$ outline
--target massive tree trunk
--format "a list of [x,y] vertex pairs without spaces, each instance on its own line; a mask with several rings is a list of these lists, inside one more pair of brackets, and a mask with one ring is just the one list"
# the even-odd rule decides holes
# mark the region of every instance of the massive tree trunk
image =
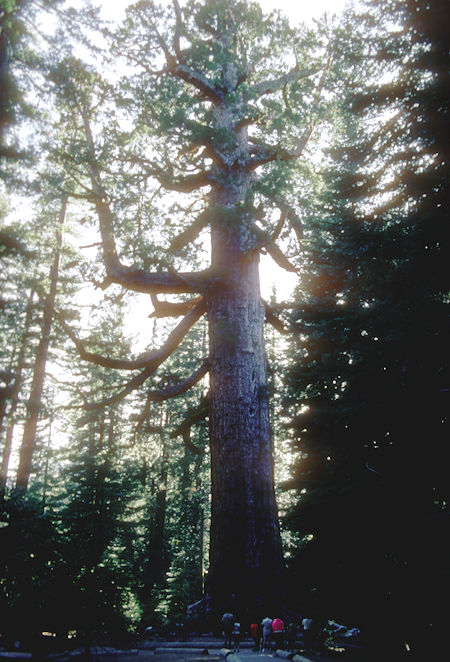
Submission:
[[264,311],[260,298],[257,260],[246,263],[242,257],[233,267],[233,277],[225,284],[220,284],[207,303],[210,328],[210,428],[212,497],[209,590],[218,604],[259,613],[265,609],[274,609],[282,599],[282,554],[273,482],[273,469],[263,332]]
[[[283,559],[274,489],[272,450],[263,328],[265,312],[260,293],[259,270],[259,252],[252,250],[252,228],[255,220],[249,212],[247,202],[253,175],[237,165],[242,154],[248,151],[247,129],[234,130],[233,148],[223,151],[223,185],[216,186],[211,193],[211,260],[216,278],[215,285],[206,297],[210,346],[210,432],[212,499],[209,587],[213,600],[222,607],[227,605],[239,613],[240,617],[260,615],[265,609],[273,610],[283,599],[282,579]],[[242,114],[239,99],[233,103],[219,103],[215,110],[215,123],[218,130],[225,129],[232,135],[236,116]],[[224,70],[224,79],[232,86],[236,75],[233,66]]]

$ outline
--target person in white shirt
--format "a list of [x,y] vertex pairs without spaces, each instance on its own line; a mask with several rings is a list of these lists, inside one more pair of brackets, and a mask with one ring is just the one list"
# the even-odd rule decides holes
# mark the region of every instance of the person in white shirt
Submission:
[[262,636],[261,651],[267,651],[271,650],[272,628],[272,619],[267,616],[261,621],[262,631]]

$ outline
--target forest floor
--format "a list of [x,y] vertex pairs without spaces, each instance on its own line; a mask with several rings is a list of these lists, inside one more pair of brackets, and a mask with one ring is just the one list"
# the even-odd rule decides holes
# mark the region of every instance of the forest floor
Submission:
[[[79,649],[35,657],[29,652],[0,650],[0,660],[8,660],[8,662],[30,662],[34,659],[48,660],[50,662],[78,662],[86,660],[90,662],[214,662],[225,661],[225,657],[220,657],[223,641],[212,637],[194,641],[182,642],[169,641],[147,642],[145,646],[128,650],[99,646],[94,646],[87,658],[83,649]],[[338,655],[330,651],[323,651],[316,653],[300,653],[303,662],[364,662],[363,650],[358,645]],[[261,653],[253,651],[253,643],[249,640],[242,642],[240,650],[234,658],[239,658],[239,662],[283,662],[287,657],[277,656],[276,652]]]
[[[222,659],[219,655],[219,651],[213,650],[206,655],[198,651],[188,652],[184,651],[167,653],[163,652],[145,651],[140,651],[138,655],[130,656],[121,656],[120,662],[217,662]],[[268,662],[270,659],[274,662],[283,662],[283,658],[277,657],[275,653],[257,653],[246,649],[239,651],[238,656],[242,662]],[[316,654],[308,653],[302,656],[305,662],[336,662],[337,656],[330,656],[325,653]],[[363,658],[359,659],[351,658],[356,662],[364,662]],[[112,662],[113,658],[109,658],[107,662]]]
[[[153,649],[141,649],[128,656],[125,652],[119,656],[105,654],[92,656],[99,662],[218,662],[225,659],[220,657],[220,645],[218,640],[214,642],[208,641],[202,642],[203,648],[181,648],[182,644],[178,643],[179,651],[171,647],[169,642],[163,646],[158,645]],[[261,653],[253,651],[251,643],[244,642],[242,647],[237,655],[242,662],[283,662],[286,658],[278,657],[275,652]],[[323,652],[300,654],[305,662],[336,662],[340,660],[348,662],[350,657],[346,655],[339,655]],[[354,654],[360,651],[352,651],[351,662],[364,662],[362,652],[361,656]]]
[[[139,651],[138,655],[128,656],[126,654],[120,657],[120,662],[217,662],[221,659],[218,650],[210,650],[207,655],[198,651],[186,652],[184,649],[179,652],[163,652],[159,651]],[[237,654],[242,662],[268,662],[269,660],[282,662],[282,658],[278,658],[275,653],[257,653],[247,649],[243,649]],[[336,662],[336,657],[331,658],[324,655],[317,656],[309,655],[303,659],[313,662]],[[113,657],[101,656],[101,660],[108,662],[117,661],[117,656]]]

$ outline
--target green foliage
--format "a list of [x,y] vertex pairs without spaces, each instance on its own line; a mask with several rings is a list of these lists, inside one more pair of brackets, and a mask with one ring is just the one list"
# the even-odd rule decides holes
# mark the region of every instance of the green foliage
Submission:
[[[287,398],[298,457],[291,484],[300,498],[285,522],[301,539],[291,570],[309,611],[361,626],[374,650],[380,637],[376,625],[383,614],[383,648],[396,660],[406,643],[417,656],[442,647],[445,630],[435,595],[447,593],[450,579],[444,558],[447,554],[448,482],[441,469],[447,462],[448,420],[446,410],[448,367],[445,357],[448,279],[444,266],[448,245],[444,227],[448,193],[447,143],[441,137],[449,106],[437,90],[442,90],[442,62],[448,60],[434,7],[416,7],[416,3],[391,3],[389,13],[373,2],[368,15],[361,19],[360,47],[374,58],[366,79],[351,89],[354,115],[343,115],[344,133],[332,156],[322,197],[311,214],[314,220],[304,238],[302,288],[293,320],[297,332],[294,344],[297,363],[289,370]],[[377,86],[376,78],[390,70],[394,82]]]
[[[20,169],[15,182],[36,204],[30,222],[6,226],[1,237],[3,315],[0,328],[2,375],[20,345],[29,287],[47,288],[56,214],[64,190],[72,199],[58,308],[88,349],[110,359],[135,355],[122,328],[132,298],[106,283],[99,237],[94,230],[91,170],[95,161],[110,206],[118,256],[128,273],[138,276],[141,269],[183,271],[209,264],[203,236],[186,242],[177,253],[166,249],[200,217],[205,208],[204,191],[186,190],[186,202],[168,196],[163,184],[183,187],[183,176],[207,172],[213,185],[239,188],[241,163],[236,126],[249,123],[253,154],[279,156],[267,161],[233,207],[215,206],[201,227],[218,229],[231,239],[239,227],[251,243],[253,221],[263,221],[269,239],[280,210],[289,216],[290,228],[279,230],[300,268],[301,280],[293,316],[292,364],[287,372],[283,402],[278,375],[258,391],[261,399],[274,394],[277,473],[291,492],[280,496],[283,509],[292,505],[284,523],[290,575],[301,609],[354,624],[393,623],[398,632],[387,632],[384,643],[410,641],[420,650],[422,607],[413,594],[424,596],[433,629],[441,625],[433,591],[448,587],[445,532],[449,501],[445,451],[447,376],[445,333],[448,301],[446,214],[448,207],[448,125],[446,16],[441,2],[371,2],[336,31],[323,22],[315,29],[293,29],[278,10],[266,17],[255,2],[190,0],[182,6],[181,56],[222,94],[236,124],[215,128],[212,106],[184,80],[161,72],[161,42],[172,47],[176,18],[171,6],[142,1],[128,8],[125,24],[116,32],[103,31],[110,52],[90,42],[89,24],[96,14],[67,12],[64,37],[50,36],[51,51],[38,58],[16,17],[16,3],[5,4],[1,27],[28,56],[13,66],[21,90],[29,84],[38,119],[24,142],[33,144],[38,168]],[[180,382],[198,367],[198,357],[206,353],[204,327],[193,330],[161,369],[126,401],[101,409],[91,405],[116,393],[129,379],[100,367],[81,367],[76,353],[56,331],[52,337],[52,376],[43,407],[35,477],[27,499],[6,498],[0,538],[2,557],[1,603],[9,636],[46,630],[62,633],[75,629],[87,644],[106,635],[120,639],[144,624],[162,625],[183,619],[187,604],[201,596],[204,575],[209,485],[205,426],[191,428],[189,440],[169,436],[204,402],[204,384],[159,409],[150,394]],[[225,350],[237,342],[236,331],[225,318],[216,323],[210,336]],[[64,437],[62,448],[46,451],[43,442],[44,427],[55,420]],[[277,77],[305,69],[305,78],[287,80],[272,94],[264,93]],[[36,344],[36,312],[26,355],[25,385]],[[227,67],[235,67],[240,86],[230,92],[223,77]],[[299,161],[284,159],[311,132],[311,139]],[[324,155],[316,127],[324,136],[334,134],[334,147]],[[94,302],[83,298],[87,283],[103,288]],[[288,474],[287,436],[294,436],[292,476]],[[145,339],[146,350],[161,345],[160,331]],[[20,107],[17,91],[9,96],[6,119],[11,124],[11,103]],[[86,141],[86,123],[92,127],[95,157]],[[23,420],[25,396],[21,391],[17,422]],[[281,364],[277,348],[270,347],[272,365]],[[301,244],[300,256],[290,233],[292,228]],[[223,160],[236,148],[235,162]]]
[[2,526],[0,530],[1,548],[1,605],[3,617],[3,632],[10,645],[16,640],[26,641],[30,644],[35,644],[39,634],[43,631],[63,630],[67,627],[65,610],[61,610],[61,604],[66,605],[66,592],[70,585],[69,569],[63,551],[58,531],[50,517],[43,514],[39,503],[32,498],[26,499],[14,497],[7,501],[2,512]]

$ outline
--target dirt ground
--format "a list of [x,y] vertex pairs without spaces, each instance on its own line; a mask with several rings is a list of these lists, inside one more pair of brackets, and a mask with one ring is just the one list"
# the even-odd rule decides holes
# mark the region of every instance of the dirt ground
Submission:
[[210,651],[208,655],[196,651],[191,653],[178,652],[164,653],[155,653],[152,651],[141,651],[136,655],[129,656],[125,655],[121,655],[119,659],[115,656],[98,656],[97,659],[100,662],[124,662],[219,662],[219,655],[218,651]]

